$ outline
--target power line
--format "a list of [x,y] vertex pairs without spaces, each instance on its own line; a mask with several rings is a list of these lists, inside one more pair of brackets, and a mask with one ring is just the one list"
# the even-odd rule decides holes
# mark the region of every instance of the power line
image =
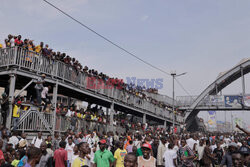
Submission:
[[[118,44],[117,44],[106,37],[97,32],[88,26],[76,19],[72,16],[67,13],[61,9],[57,7],[51,3],[46,0],[42,0],[63,14],[76,22],[93,33],[100,37],[109,43],[120,49],[133,57],[147,65],[169,76],[171,76],[171,74],[163,70],[148,62],[137,56],[131,52],[124,48]],[[176,80],[177,82],[184,91],[190,96],[191,96],[185,88],[181,85],[177,79]]]
[[176,77],[175,79],[178,84],[185,92],[185,93],[191,97],[192,97],[189,93],[184,87],[177,79]]
[[117,43],[111,41],[111,40],[97,32],[88,26],[84,24],[67,13],[54,5],[46,0],[42,0],[45,2],[62,13],[76,22],[85,28],[92,32],[98,36],[102,38],[106,41],[110,43],[116,47],[122,50],[132,56],[138,60],[151,67],[169,76],[170,76],[172,75],[167,72],[155,66],[139,57],[129,51],[118,44],[115,44]]

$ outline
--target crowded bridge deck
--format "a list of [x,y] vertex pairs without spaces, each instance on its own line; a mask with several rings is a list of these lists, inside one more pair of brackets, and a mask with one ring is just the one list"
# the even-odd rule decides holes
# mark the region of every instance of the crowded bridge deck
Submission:
[[[111,85],[107,82],[99,82],[100,80],[98,77],[90,76],[85,73],[80,72],[76,69],[69,65],[57,60],[52,60],[42,55],[32,51],[27,50],[21,47],[12,47],[8,48],[0,49],[0,73],[3,87],[7,84],[8,76],[10,76],[10,85],[12,85],[12,91],[16,89],[22,89],[25,85],[29,84],[41,74],[46,74],[46,83],[50,84],[53,88],[53,95],[57,96],[57,93],[63,94],[67,96],[76,98],[80,100],[101,105],[108,108],[113,108],[113,110],[120,111],[141,117],[142,117],[143,123],[146,123],[146,120],[153,120],[163,125],[171,125],[173,117],[173,113],[170,108],[163,106],[160,104],[156,104],[146,98],[141,97],[119,88],[119,85]],[[184,120],[183,116],[176,114],[175,117],[177,125],[183,122]],[[161,96],[153,95],[160,99],[167,99],[166,103],[170,103],[172,99]],[[53,106],[56,107],[54,96]],[[10,94],[10,98],[15,96]],[[18,82],[15,85],[16,78]],[[146,94],[150,96],[151,92]],[[56,93],[54,93],[55,89]]]

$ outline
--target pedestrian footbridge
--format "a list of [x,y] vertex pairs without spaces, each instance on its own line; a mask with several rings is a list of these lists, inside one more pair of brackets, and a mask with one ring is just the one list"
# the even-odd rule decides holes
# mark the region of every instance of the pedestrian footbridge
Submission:
[[[115,87],[107,89],[102,88],[108,85],[97,86],[97,85],[91,88],[88,87],[88,75],[78,71],[70,66],[60,61],[50,59],[46,57],[19,47],[8,48],[0,49],[0,87],[9,87],[9,101],[11,103],[16,95],[14,94],[15,90],[23,90],[25,89],[30,93],[34,92],[34,81],[42,74],[46,74],[46,84],[50,85],[53,89],[53,105],[54,111],[52,115],[46,117],[38,114],[31,110],[29,115],[24,115],[19,122],[19,129],[23,126],[28,126],[29,120],[34,118],[41,122],[45,122],[44,126],[51,131],[56,131],[56,123],[57,119],[55,110],[57,102],[57,95],[59,94],[70,97],[93,104],[95,104],[106,107],[110,113],[110,124],[112,130],[113,126],[113,117],[114,111],[119,111],[141,117],[144,124],[148,121],[154,121],[165,126],[171,124],[173,116],[173,112],[158,105],[154,104],[147,100]],[[177,125],[184,121],[184,117],[177,114],[176,119]],[[164,100],[164,99],[170,103],[171,99],[166,96],[161,96],[157,96],[158,100]],[[9,129],[11,124],[11,115],[10,113],[7,121]],[[36,125],[29,127],[29,130],[36,129]],[[10,103],[10,111],[12,111],[12,106]],[[35,123],[38,125],[41,123]],[[103,82],[102,84],[107,84]]]
[[[186,110],[185,122],[187,123],[187,129],[189,128],[197,115],[201,110],[250,110],[249,101],[249,97],[245,93],[245,83],[244,76],[250,72],[250,57],[241,61],[235,66],[229,70],[224,72],[220,73],[216,80],[209,85],[201,94],[197,96],[181,97],[177,97],[176,102],[180,110]],[[242,94],[238,95],[218,95],[219,92],[226,87],[239,78],[242,78]]]

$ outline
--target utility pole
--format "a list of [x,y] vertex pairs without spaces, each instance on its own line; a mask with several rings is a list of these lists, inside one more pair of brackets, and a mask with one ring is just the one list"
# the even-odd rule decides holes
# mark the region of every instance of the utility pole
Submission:
[[177,75],[175,71],[173,71],[172,73],[171,71],[171,75],[173,78],[173,94],[172,101],[173,99],[172,104],[173,118],[172,117],[173,121],[173,130],[174,132],[175,122],[175,88],[174,90],[175,86],[174,88],[175,81],[174,83],[175,77],[178,77],[186,74],[186,72],[182,73]]

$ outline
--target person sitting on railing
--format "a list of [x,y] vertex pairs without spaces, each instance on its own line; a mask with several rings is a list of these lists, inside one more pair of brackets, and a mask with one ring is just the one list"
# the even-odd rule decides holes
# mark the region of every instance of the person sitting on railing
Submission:
[[3,47],[3,46],[0,42],[0,49],[4,48]]

